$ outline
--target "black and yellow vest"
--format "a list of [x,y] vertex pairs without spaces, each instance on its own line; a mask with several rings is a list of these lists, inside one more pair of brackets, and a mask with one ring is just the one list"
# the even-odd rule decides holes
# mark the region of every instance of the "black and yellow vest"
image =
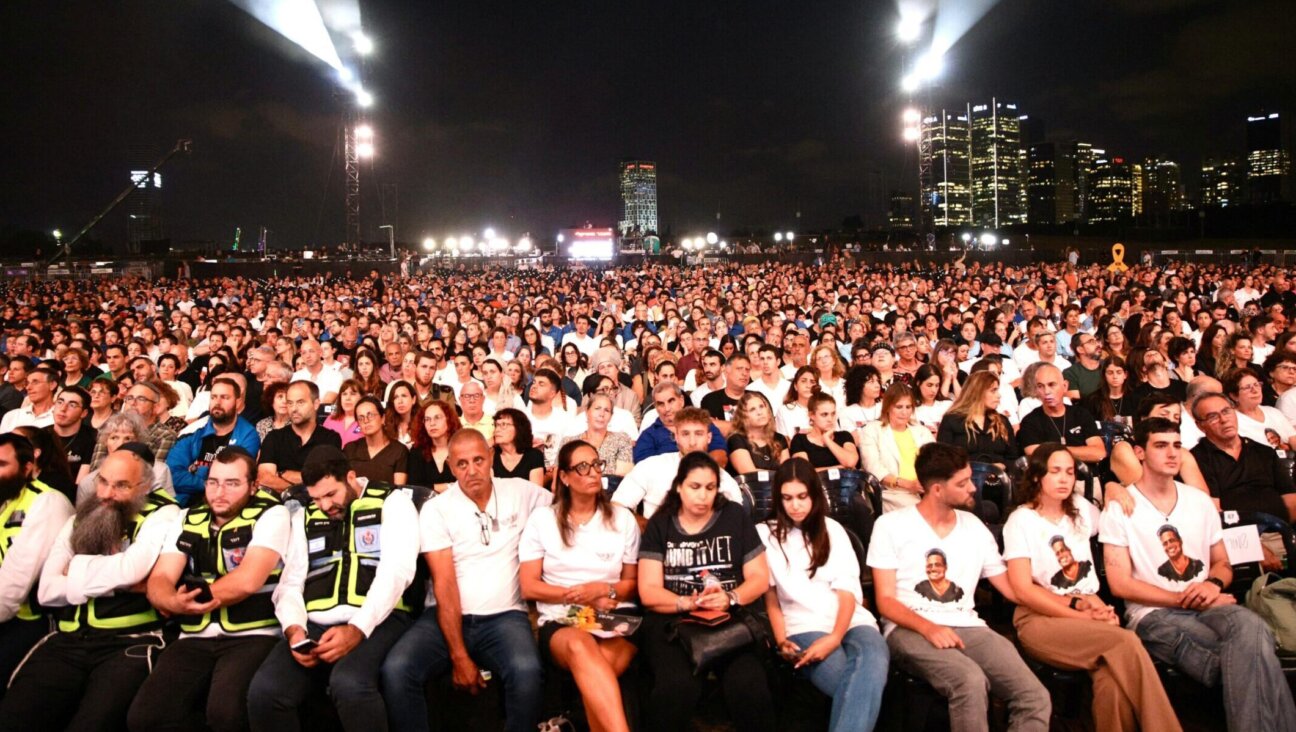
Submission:
[[[162,628],[163,620],[143,593],[120,591],[110,596],[92,598],[82,605],[60,608],[58,627],[59,632],[71,633],[83,630],[116,633],[142,633]],[[134,542],[142,526],[151,514],[162,507],[175,504],[175,500],[163,491],[152,491],[147,496],[145,504],[135,519],[128,536],[129,541]]]
[[[0,510],[0,565],[2,565],[7,554],[20,533],[23,524],[37,498],[47,492],[57,492],[52,488],[39,480],[33,479],[11,500]],[[32,621],[40,619],[42,615],[35,601],[36,584],[34,582],[27,599],[20,605],[15,617],[20,620]]]
[[[350,504],[346,520],[332,520],[312,502],[305,509],[305,531],[308,545],[309,569],[303,593],[307,612],[328,611],[340,605],[360,607],[365,600],[381,559],[381,528],[383,505],[394,489],[389,485],[372,483]],[[403,597],[396,606],[397,610],[410,611],[411,607],[407,599]]]
[[[251,543],[256,522],[266,510],[280,504],[273,497],[255,493],[239,514],[218,529],[213,529],[211,508],[205,505],[194,507],[187,512],[176,547],[188,557],[188,572],[212,583],[238,567]],[[200,633],[215,620],[224,632],[234,634],[278,625],[272,595],[281,575],[283,564],[281,560],[260,590],[236,604],[219,608],[215,613],[179,618],[181,630],[187,633]]]

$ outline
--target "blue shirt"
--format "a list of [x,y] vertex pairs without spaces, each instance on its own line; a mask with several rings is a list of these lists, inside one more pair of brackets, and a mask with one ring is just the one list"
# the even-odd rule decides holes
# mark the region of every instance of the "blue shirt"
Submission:
[[[657,419],[648,427],[641,432],[635,443],[633,457],[636,463],[653,456],[680,451],[672,432]],[[715,425],[711,424],[709,428],[711,437],[707,451],[726,450],[726,442],[722,434]]]

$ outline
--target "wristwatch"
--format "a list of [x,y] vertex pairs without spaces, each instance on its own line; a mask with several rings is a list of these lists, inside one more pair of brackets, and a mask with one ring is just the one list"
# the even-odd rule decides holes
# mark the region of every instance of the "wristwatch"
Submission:
[[731,590],[726,592],[726,594],[729,600],[729,604],[731,607],[738,606],[740,603],[738,597],[735,590]]
[[1069,608],[1073,610],[1077,610],[1081,598],[1077,595],[1072,597],[1069,603]]
[[1215,577],[1207,577],[1204,581],[1216,585],[1222,592],[1225,588],[1225,584],[1219,578]]
[[608,598],[614,600],[618,600],[618,594],[614,584],[609,583],[609,587],[607,595]]

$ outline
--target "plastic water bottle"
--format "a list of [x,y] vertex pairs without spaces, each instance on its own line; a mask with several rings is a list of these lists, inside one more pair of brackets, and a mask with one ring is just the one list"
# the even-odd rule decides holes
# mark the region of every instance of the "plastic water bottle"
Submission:
[[708,570],[703,569],[701,573],[701,577],[703,582],[703,594],[713,589],[722,590],[723,588],[721,581],[713,574]]

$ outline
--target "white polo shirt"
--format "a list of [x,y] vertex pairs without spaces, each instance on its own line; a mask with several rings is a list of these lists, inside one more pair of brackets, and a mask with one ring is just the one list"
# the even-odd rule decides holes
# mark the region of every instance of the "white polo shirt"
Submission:
[[[521,478],[494,478],[492,494],[483,511],[465,495],[456,481],[441,495],[426,502],[419,513],[421,553],[451,549],[455,565],[462,615],[491,615],[513,610],[526,610],[521,595],[519,575],[519,545],[523,531],[533,510],[552,504],[552,495],[541,487]],[[429,585],[425,603],[430,607],[437,604],[433,587]]]
[[[551,585],[570,587],[591,582],[604,582],[612,584],[619,582],[623,565],[637,565],[640,533],[633,514],[623,507],[614,505],[612,520],[608,523],[599,511],[586,523],[573,527],[571,546],[564,545],[552,505],[539,507],[531,515],[523,532],[519,549],[520,562],[543,560],[542,580]],[[566,617],[569,605],[537,602],[540,625]],[[632,603],[621,602],[618,607],[631,607]]]
[[[671,489],[671,485],[678,471],[681,455],[678,451],[649,457],[638,462],[622,481],[612,497],[612,502],[634,511],[642,501],[644,518],[651,518],[663,502]],[[742,504],[742,493],[734,479],[725,471],[720,470],[719,492],[732,501]]]

